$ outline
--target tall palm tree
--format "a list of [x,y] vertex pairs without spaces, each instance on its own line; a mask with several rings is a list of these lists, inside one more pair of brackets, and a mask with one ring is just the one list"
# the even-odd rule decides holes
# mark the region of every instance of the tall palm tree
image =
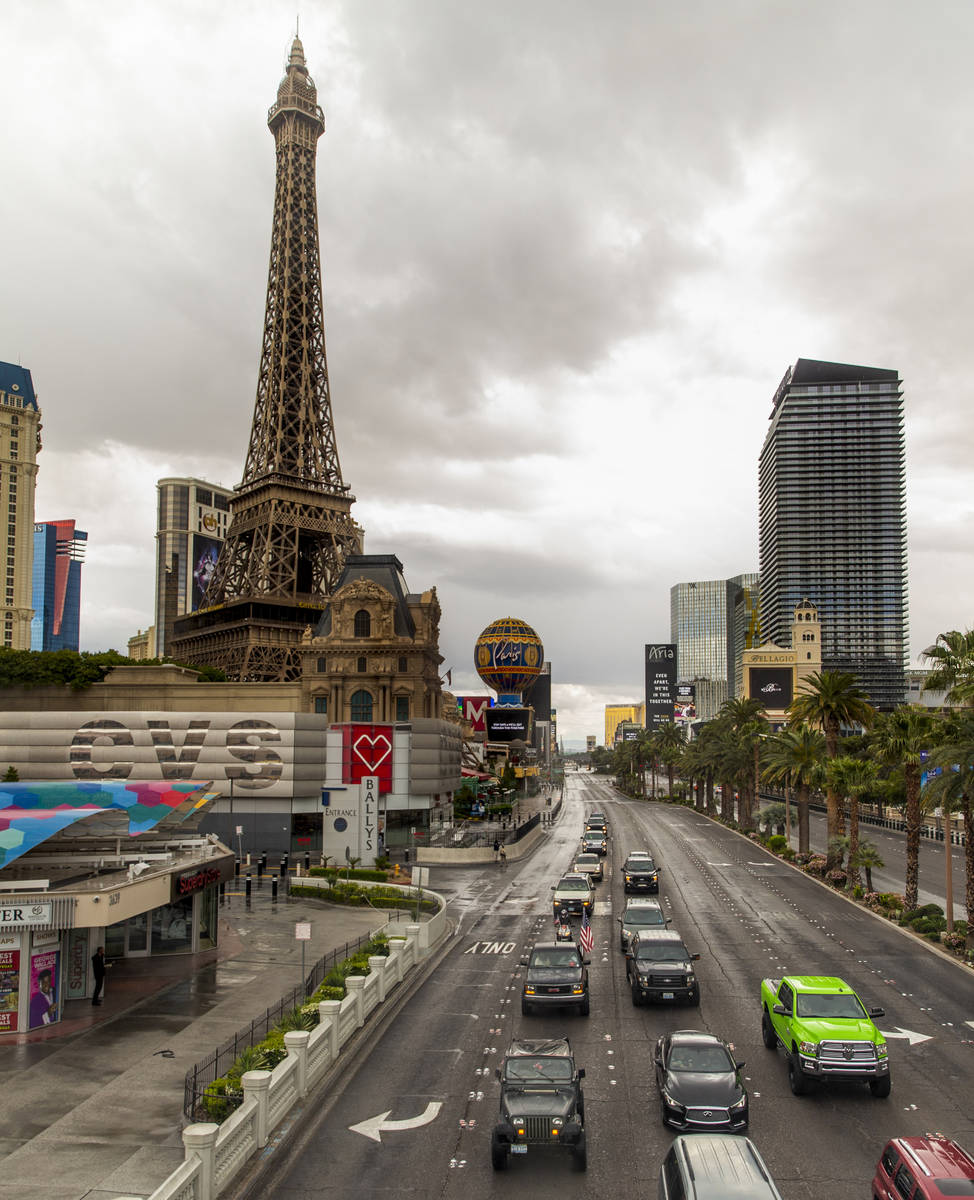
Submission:
[[962,633],[957,630],[939,634],[935,643],[920,656],[933,664],[924,685],[924,691],[945,691],[947,703],[974,704],[974,629]]
[[674,787],[674,775],[675,769],[687,746],[684,730],[680,725],[673,722],[661,725],[651,736],[650,740],[655,756],[667,769],[668,793],[672,798]]
[[860,886],[858,853],[859,849],[859,798],[874,786],[879,774],[879,764],[870,760],[841,755],[829,762],[827,766],[827,779],[840,796],[847,798],[849,803],[848,886],[851,891]]
[[[794,697],[788,712],[790,722],[805,723],[821,728],[825,738],[827,758],[832,759],[838,757],[838,746],[841,728],[859,725],[869,729],[876,715],[875,710],[851,673],[828,670],[811,674],[804,682],[805,690]],[[827,855],[829,868],[837,865],[838,853],[835,848],[843,833],[843,820],[835,788],[827,783]]]
[[720,715],[749,751],[751,758],[751,775],[741,784],[741,824],[748,829],[753,825],[753,813],[757,805],[757,795],[760,772],[760,754],[761,740],[768,731],[765,709],[760,700],[755,698],[746,699],[738,697],[727,701],[721,706]]
[[921,809],[920,798],[923,763],[936,741],[936,718],[931,710],[912,705],[903,705],[890,712],[879,714],[872,731],[870,744],[876,757],[892,767],[902,767],[906,793],[905,815],[906,833],[906,871],[904,895],[906,910],[916,909],[918,902],[919,852]]
[[782,783],[795,789],[798,814],[799,853],[809,853],[809,799],[812,788],[819,786],[824,777],[825,739],[821,732],[806,725],[798,725],[766,737],[764,744],[764,757],[763,778],[772,783]]
[[872,869],[881,869],[885,864],[876,845],[870,842],[860,842],[855,857],[855,864],[857,868],[861,868],[865,871],[866,879],[866,888],[868,892],[873,892]]
[[974,710],[967,709],[947,715],[944,721],[940,743],[930,756],[930,765],[943,767],[943,772],[939,779],[946,780],[942,784],[936,779],[928,781],[928,786],[936,792],[941,788],[945,790],[944,806],[956,802],[962,814],[965,837],[965,903],[968,926],[967,949],[974,949],[974,811],[971,806],[974,795]]

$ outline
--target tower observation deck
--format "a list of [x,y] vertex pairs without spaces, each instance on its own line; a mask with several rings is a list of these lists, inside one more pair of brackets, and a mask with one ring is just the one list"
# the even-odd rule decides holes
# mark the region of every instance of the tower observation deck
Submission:
[[243,477],[230,503],[231,521],[202,608],[176,622],[170,654],[179,661],[220,667],[232,680],[283,681],[299,675],[299,659],[295,651],[305,627],[315,625],[349,555],[361,553],[360,531],[349,513],[355,498],[343,480],[335,438],[325,348],[315,174],[317,143],[326,126],[300,40],[295,37],[276,101],[267,114],[276,149],[276,184],[263,339],[252,427]]

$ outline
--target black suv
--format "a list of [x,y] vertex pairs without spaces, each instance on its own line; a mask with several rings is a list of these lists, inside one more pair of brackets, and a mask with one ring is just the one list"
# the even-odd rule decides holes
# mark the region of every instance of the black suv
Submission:
[[590,960],[584,958],[579,947],[571,941],[536,942],[528,959],[521,960],[521,965],[526,968],[522,991],[521,1014],[528,1015],[536,1009],[567,1006],[576,1007],[583,1016],[588,1016],[590,1011],[589,982],[587,967]]
[[677,931],[655,928],[639,930],[632,936],[626,958],[626,976],[631,988],[633,1006],[638,1006],[649,1000],[682,1001],[698,1007],[700,1001],[699,984],[692,964],[701,957],[698,953],[690,954]]
[[584,1126],[584,1097],[580,1084],[586,1072],[576,1068],[568,1038],[542,1040],[514,1040],[496,1074],[501,1084],[499,1120],[491,1135],[491,1162],[495,1170],[506,1169],[512,1154],[525,1155],[530,1147],[557,1147],[569,1150],[575,1170],[585,1171],[587,1164],[586,1136]]
[[659,893],[659,869],[651,855],[645,852],[633,852],[627,858],[622,868],[625,894],[640,892]]

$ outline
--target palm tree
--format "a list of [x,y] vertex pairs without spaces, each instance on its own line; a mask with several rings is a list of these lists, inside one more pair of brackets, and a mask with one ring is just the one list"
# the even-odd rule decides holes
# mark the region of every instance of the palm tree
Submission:
[[952,631],[939,634],[935,644],[924,651],[921,657],[934,664],[924,684],[924,691],[945,691],[947,703],[974,704],[974,629],[963,633]]
[[760,772],[760,750],[762,737],[769,731],[764,707],[759,699],[736,698],[727,701],[721,706],[720,715],[748,749],[751,756],[751,770],[749,778],[742,782],[741,791],[742,800],[740,817],[742,826],[749,829],[753,824],[753,813],[757,805],[757,795]]
[[928,786],[935,794],[943,788],[944,794],[942,802],[946,811],[949,804],[957,804],[963,816],[965,839],[965,903],[968,926],[967,947],[974,950],[974,812],[971,807],[974,794],[974,711],[966,709],[950,714],[944,719],[940,743],[930,756],[930,765],[942,767],[942,776],[928,780]]
[[675,768],[685,751],[687,743],[683,728],[674,722],[661,725],[650,737],[655,757],[667,768],[668,794],[673,797]]
[[767,737],[764,742],[764,760],[763,777],[769,782],[780,782],[795,789],[798,811],[799,853],[809,853],[809,800],[811,789],[820,785],[824,776],[825,738],[821,732],[806,725],[798,725]]
[[885,864],[875,844],[868,842],[861,842],[855,854],[850,854],[850,866],[855,860],[855,867],[864,869],[866,877],[866,891],[873,892],[871,869],[881,869]]
[[875,755],[891,767],[902,767],[906,794],[905,814],[906,832],[906,873],[904,894],[906,911],[916,909],[918,902],[919,850],[921,815],[920,797],[923,762],[935,742],[936,718],[930,710],[912,705],[903,705],[890,712],[879,714],[872,732],[870,743]]
[[851,891],[860,886],[858,854],[859,846],[859,798],[875,785],[879,772],[879,765],[873,761],[847,756],[840,756],[827,763],[827,779],[835,790],[849,801],[849,818],[848,862],[849,866],[848,886]]
[[[803,682],[806,690],[794,697],[788,711],[790,722],[807,724],[821,728],[825,737],[826,755],[830,760],[837,757],[841,727],[860,725],[869,729],[877,713],[851,673],[838,671],[824,671],[812,674]],[[828,868],[836,866],[837,855],[833,843],[842,836],[844,823],[835,788],[827,783],[827,820]]]

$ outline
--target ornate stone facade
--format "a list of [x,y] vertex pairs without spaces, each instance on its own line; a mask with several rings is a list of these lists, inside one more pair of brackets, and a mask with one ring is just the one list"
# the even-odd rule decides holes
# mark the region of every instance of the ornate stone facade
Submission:
[[303,708],[324,714],[334,722],[389,723],[423,718],[441,718],[444,709],[438,640],[441,611],[435,587],[416,595],[407,591],[400,561],[393,555],[355,555],[348,558],[340,579],[315,630],[307,627],[299,647]]

